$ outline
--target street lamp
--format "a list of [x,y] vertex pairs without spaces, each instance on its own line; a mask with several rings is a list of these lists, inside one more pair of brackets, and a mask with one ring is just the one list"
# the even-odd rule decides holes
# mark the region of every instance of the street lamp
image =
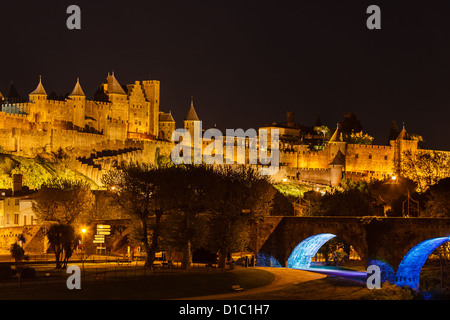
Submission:
[[84,240],[84,236],[87,230],[84,228],[81,229],[82,235],[82,269],[84,274],[84,255],[85,249]]

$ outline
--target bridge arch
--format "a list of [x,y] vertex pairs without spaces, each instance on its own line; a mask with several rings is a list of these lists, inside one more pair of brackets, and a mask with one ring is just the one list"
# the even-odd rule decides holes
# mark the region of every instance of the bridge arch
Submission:
[[309,268],[311,263],[311,259],[315,256],[319,249],[328,241],[337,236],[330,233],[321,233],[309,237],[300,242],[294,249],[291,253],[287,261],[287,267],[290,268],[301,268],[299,269]]
[[446,242],[450,241],[450,237],[440,237],[423,241],[413,247],[403,258],[397,270],[395,280],[397,286],[407,286],[415,290],[419,290],[419,285],[420,275],[421,269],[431,253],[437,248]]
[[353,250],[357,252],[361,260],[364,258],[359,255],[358,246],[355,248],[352,244],[352,239],[341,235],[337,233],[331,233],[326,232],[322,233],[318,233],[308,236],[299,242],[295,246],[291,246],[291,250],[286,260],[286,267],[290,268],[301,269],[310,268],[312,259],[327,242],[333,239],[338,239],[338,241],[348,247],[349,251],[353,246]]

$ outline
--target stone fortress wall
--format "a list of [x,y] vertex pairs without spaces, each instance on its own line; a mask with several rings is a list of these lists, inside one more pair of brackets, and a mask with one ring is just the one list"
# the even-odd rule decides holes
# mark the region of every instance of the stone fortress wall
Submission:
[[[0,144],[4,152],[27,157],[33,157],[44,152],[55,152],[61,149],[75,156],[79,162],[78,169],[98,183],[100,175],[116,161],[140,161],[150,163],[154,161],[157,149],[161,155],[169,156],[176,143],[169,141],[176,124],[171,114],[160,111],[160,82],[155,80],[140,81],[124,86],[120,85],[114,75],[108,74],[107,79],[96,92],[93,100],[87,100],[78,80],[71,94],[62,99],[48,96],[40,79],[37,89],[29,94],[29,102],[12,102],[7,96],[0,103]],[[336,186],[343,177],[357,179],[383,179],[396,173],[398,164],[404,151],[409,150],[413,152],[419,150],[417,141],[409,139],[404,127],[397,140],[391,140],[388,146],[377,145],[349,144],[343,141],[338,127],[332,138],[319,150],[311,150],[307,144],[290,140],[286,143],[281,133],[279,172],[271,177],[273,182],[297,182]],[[191,106],[184,122],[184,128],[191,132],[196,122],[200,122],[191,100]],[[280,128],[290,137],[297,135],[294,128]],[[203,141],[202,148],[209,144]]]

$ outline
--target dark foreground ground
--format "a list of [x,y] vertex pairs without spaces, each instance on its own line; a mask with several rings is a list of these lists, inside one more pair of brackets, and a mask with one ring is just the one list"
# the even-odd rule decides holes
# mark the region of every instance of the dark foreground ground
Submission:
[[[139,273],[139,269],[130,268],[126,277],[119,275],[112,270],[107,273],[99,272],[98,268],[89,270],[88,275],[82,279],[81,290],[69,290],[66,285],[66,279],[69,275],[60,274],[57,278],[53,277],[49,280],[33,281],[24,280],[19,288],[18,283],[0,284],[0,300],[151,300],[174,299],[218,300],[401,300],[422,299],[423,297],[413,292],[392,286],[385,287],[380,290],[370,290],[362,283],[305,271],[281,268],[251,268],[228,271],[163,272]],[[245,289],[240,292],[234,292],[231,287],[238,284]],[[443,295],[434,297],[440,299],[445,299],[450,297]]]

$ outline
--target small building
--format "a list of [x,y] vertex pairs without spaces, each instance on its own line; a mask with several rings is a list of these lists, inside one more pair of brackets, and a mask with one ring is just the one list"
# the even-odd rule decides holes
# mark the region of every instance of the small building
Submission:
[[22,187],[22,175],[18,174],[13,175],[13,188],[6,190],[0,190],[0,227],[16,227],[21,226],[36,225],[36,216],[32,209],[33,196],[34,192]]

